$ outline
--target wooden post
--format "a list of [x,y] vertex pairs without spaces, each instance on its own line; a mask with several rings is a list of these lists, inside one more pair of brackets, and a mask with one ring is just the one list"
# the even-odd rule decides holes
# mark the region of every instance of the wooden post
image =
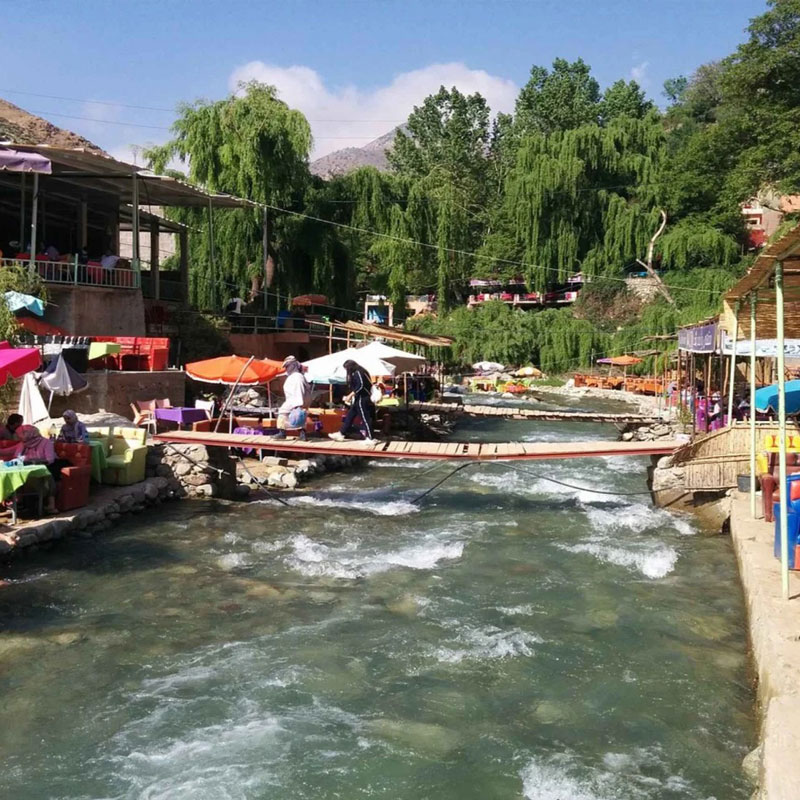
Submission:
[[788,499],[786,437],[785,359],[784,328],[784,304],[783,263],[777,260],[775,268],[776,319],[778,390],[779,439],[780,533],[781,579],[783,600],[789,600],[788,547]]
[[750,497],[751,517],[756,519],[756,403],[755,399],[756,389],[756,322],[757,294],[750,294],[750,335],[751,343],[750,366]]
[[733,423],[733,409],[735,384],[736,356],[738,333],[740,305],[740,300],[737,300],[735,306],[735,316],[732,345],[729,373],[730,378],[728,402],[728,427],[731,427]]
[[269,209],[264,205],[264,218],[261,223],[262,227],[261,234],[261,245],[264,250],[264,312],[268,311],[267,304],[268,298],[267,289],[269,289],[267,278],[269,269]]
[[217,287],[217,280],[215,260],[215,249],[213,219],[213,210],[211,198],[209,196],[207,209],[208,217],[209,245],[210,275],[211,284],[210,288],[212,309],[213,311],[217,310],[219,302]]
[[695,353],[692,351],[690,360],[691,364],[690,374],[691,388],[691,402],[690,406],[692,417],[692,436],[696,436],[697,401],[696,380],[696,360]]
[[189,298],[189,279],[188,256],[188,232],[186,228],[182,228],[179,233],[180,267],[180,276],[183,293],[182,299],[188,303]]
[[140,243],[139,239],[140,229],[139,206],[139,185],[135,169],[132,173],[132,263],[134,274],[134,281],[139,281],[135,289],[141,286],[140,277]]
[[678,395],[677,403],[678,415],[680,415],[683,404],[683,386],[682,363],[683,358],[680,346],[678,346],[677,355],[677,378],[676,382]]

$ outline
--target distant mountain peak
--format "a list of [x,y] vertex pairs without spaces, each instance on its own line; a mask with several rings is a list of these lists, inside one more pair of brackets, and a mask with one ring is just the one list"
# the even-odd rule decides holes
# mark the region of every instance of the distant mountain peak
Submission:
[[341,175],[363,166],[372,166],[381,171],[388,171],[390,167],[384,152],[392,146],[397,132],[400,128],[396,128],[360,147],[347,147],[328,154],[317,159],[310,164],[310,173],[326,179]]

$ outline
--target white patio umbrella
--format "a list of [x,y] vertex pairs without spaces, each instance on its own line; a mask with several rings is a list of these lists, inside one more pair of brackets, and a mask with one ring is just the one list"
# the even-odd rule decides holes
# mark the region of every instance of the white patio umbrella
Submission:
[[411,372],[427,361],[424,357],[398,349],[376,341],[374,341],[363,347],[358,349],[358,353],[374,356],[387,363],[395,366],[397,372]]
[[34,425],[40,422],[50,419],[49,410],[43,399],[38,387],[34,373],[25,374],[22,384],[18,408],[18,412],[23,418],[24,423],[30,425]]
[[366,348],[347,348],[347,349],[304,362],[305,376],[310,383],[327,384],[342,384],[346,382],[346,371],[343,365],[345,361],[352,360],[359,364],[372,376],[390,376],[395,374],[396,367],[369,352],[365,352]]

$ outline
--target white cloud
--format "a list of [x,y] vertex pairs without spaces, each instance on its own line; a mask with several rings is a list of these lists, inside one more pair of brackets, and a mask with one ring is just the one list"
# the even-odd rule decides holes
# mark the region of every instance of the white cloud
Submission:
[[648,85],[649,81],[647,73],[650,65],[648,61],[643,61],[631,68],[630,77],[642,87],[644,88]]
[[405,121],[412,109],[442,85],[449,88],[455,86],[464,93],[480,92],[486,99],[493,113],[512,111],[518,88],[511,80],[492,75],[482,70],[474,70],[461,63],[434,64],[398,75],[387,85],[366,92],[351,85],[336,89],[328,88],[318,73],[307,66],[284,67],[253,61],[237,68],[230,77],[230,87],[234,91],[242,81],[256,80],[276,86],[281,100],[303,112],[309,120],[315,140],[312,159],[345,147],[360,147]]

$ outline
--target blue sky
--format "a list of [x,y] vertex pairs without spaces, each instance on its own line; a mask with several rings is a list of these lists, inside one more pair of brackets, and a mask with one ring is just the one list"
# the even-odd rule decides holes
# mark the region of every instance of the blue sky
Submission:
[[[700,64],[729,54],[743,38],[748,19],[765,11],[765,0],[519,0],[344,0],[275,2],[228,0],[71,0],[3,0],[6,23],[0,39],[0,96],[80,133],[116,155],[131,158],[130,146],[165,140],[176,103],[201,97],[222,98],[241,79],[258,78],[278,85],[282,98],[312,119],[316,156],[348,145],[358,146],[384,133],[404,119],[415,103],[443,83],[486,95],[495,111],[509,109],[532,64],[549,65],[555,57],[584,58],[603,87],[619,78],[636,77],[655,101],[662,102],[661,87],[665,78],[690,73]],[[152,108],[129,108],[104,102]]]

